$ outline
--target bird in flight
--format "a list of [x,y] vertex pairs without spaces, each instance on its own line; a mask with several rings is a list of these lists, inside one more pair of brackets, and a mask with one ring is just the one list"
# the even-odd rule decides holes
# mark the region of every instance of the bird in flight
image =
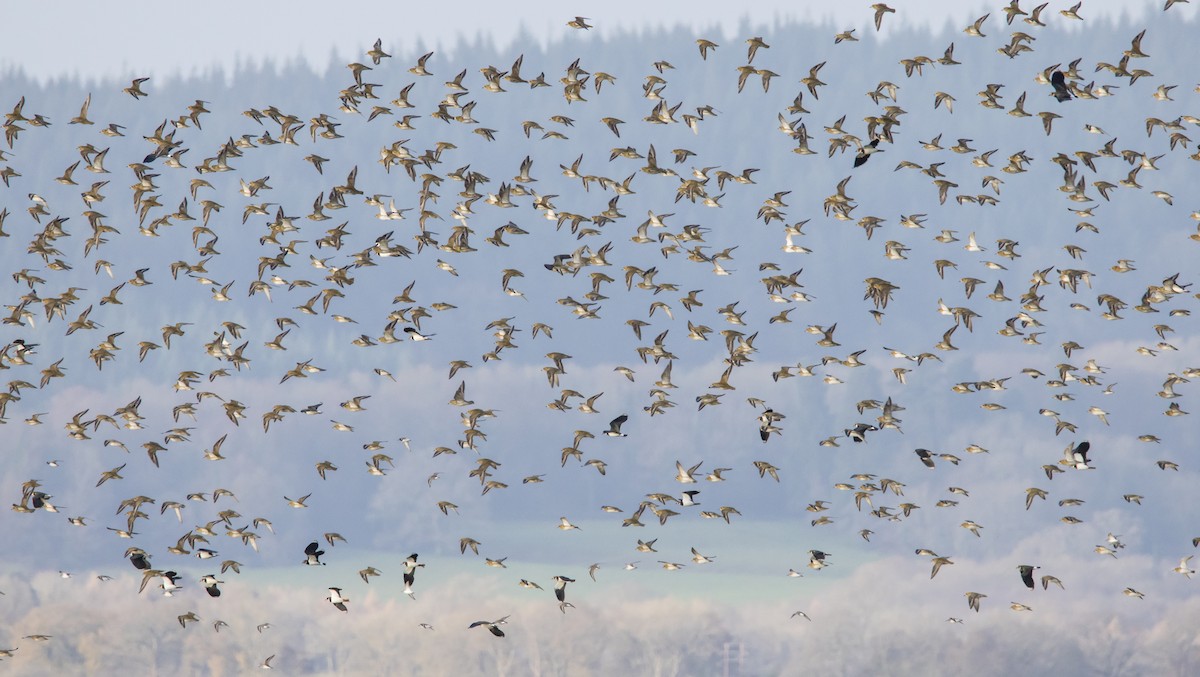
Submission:
[[468,629],[483,626],[493,635],[501,638],[505,637],[505,633],[499,626],[507,623],[509,616],[505,616],[495,621],[475,621],[468,626]]
[[350,600],[341,594],[341,588],[333,587],[328,588],[329,596],[325,599],[328,601],[337,609],[344,612],[349,611],[346,605]]
[[1018,565],[1017,567],[1022,581],[1026,587],[1032,590],[1035,589],[1035,585],[1033,575],[1034,569],[1040,568],[1032,565]]
[[1051,84],[1054,90],[1051,94],[1057,101],[1062,102],[1068,101],[1074,98],[1066,82],[1064,72],[1055,70],[1051,76]]

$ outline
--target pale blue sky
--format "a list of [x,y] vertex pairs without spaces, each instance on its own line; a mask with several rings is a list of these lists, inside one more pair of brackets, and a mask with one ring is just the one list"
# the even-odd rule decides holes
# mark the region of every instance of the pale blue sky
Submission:
[[[8,3],[5,9],[10,28],[0,49],[0,67],[18,65],[37,79],[70,75],[91,78],[132,72],[157,76],[202,72],[215,65],[230,68],[240,59],[302,59],[317,68],[327,68],[331,53],[343,59],[357,51],[365,35],[387,36],[394,45],[398,38],[445,51],[458,40],[485,37],[498,46],[522,50],[529,46],[512,44],[520,32],[540,46],[567,40],[601,39],[604,32],[683,26],[707,36],[733,39],[741,26],[764,27],[781,20],[816,21],[865,32],[874,17],[868,3],[845,3],[822,0],[766,0],[747,3],[693,2],[685,0],[663,0],[651,3],[622,0],[590,1],[567,4],[546,0],[519,3],[473,2],[455,3],[452,11],[434,3],[348,1],[332,6],[315,0],[246,2],[223,0],[166,9],[152,0],[121,0],[101,3],[66,0],[49,12],[36,3]],[[902,11],[887,16],[881,36],[901,27],[933,29],[970,23],[997,4],[975,0],[924,0],[895,4]],[[1154,1],[1089,0],[1081,12],[1085,17],[1139,21],[1163,3]],[[586,36],[564,31],[564,24],[577,15],[586,16],[599,29]],[[1179,16],[1190,16],[1191,8],[1180,4],[1171,9]],[[993,21],[1002,17],[997,7]]]

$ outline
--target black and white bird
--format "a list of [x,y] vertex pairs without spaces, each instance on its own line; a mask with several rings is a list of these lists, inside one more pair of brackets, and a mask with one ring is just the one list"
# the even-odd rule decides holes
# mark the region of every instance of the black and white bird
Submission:
[[14,355],[19,358],[23,358],[29,355],[35,354],[34,349],[40,344],[32,344],[28,343],[22,339],[14,339],[8,347],[14,351]]
[[350,600],[341,595],[341,589],[336,587],[331,587],[327,589],[331,595],[325,599],[334,605],[334,607],[344,612],[348,611],[346,604]]
[[566,585],[569,583],[576,582],[574,580],[565,576],[557,575],[551,578],[555,585],[555,596],[559,603],[560,610],[564,612],[567,605],[565,591]]
[[695,501],[695,497],[701,492],[698,490],[686,490],[681,493],[680,502],[682,506],[692,506],[701,505]]
[[818,570],[830,565],[826,560],[829,554],[819,550],[810,550],[809,552],[810,558],[809,567]]
[[319,549],[319,543],[315,541],[309,544],[305,549],[305,553],[306,559],[301,563],[310,566],[325,565],[325,563],[320,562],[319,558],[326,553]]
[[169,597],[173,596],[174,591],[181,589],[182,586],[178,585],[177,580],[179,576],[175,571],[167,571],[160,574],[160,587],[163,591],[164,596]]
[[415,600],[415,596],[411,588],[415,581],[415,570],[426,565],[423,563],[418,563],[418,554],[413,552],[404,562],[405,570],[403,574],[404,589],[403,592],[411,598]]
[[930,468],[934,468],[935,464],[933,458],[933,453],[926,449],[918,448],[915,453],[924,465]]
[[1087,463],[1089,463],[1088,454],[1090,450],[1090,442],[1084,441],[1067,448],[1064,463],[1068,465],[1072,465],[1077,469],[1084,470],[1095,469]]
[[783,430],[774,424],[783,419],[784,415],[780,414],[769,408],[767,408],[758,418],[760,439],[765,443],[769,438],[772,433],[780,434]]
[[222,595],[221,590],[216,586],[225,582],[219,580],[213,575],[209,574],[201,577],[199,581],[204,587],[207,594],[211,597],[218,597]]
[[435,334],[430,334],[426,335],[422,334],[413,327],[405,327],[403,331],[408,334],[410,339],[414,341],[427,341],[432,339]]
[[134,567],[139,570],[146,570],[152,568],[149,559],[150,555],[140,548],[132,547],[126,551],[126,555],[130,560]]
[[1074,98],[1069,88],[1066,83],[1065,76],[1062,71],[1055,71],[1051,76],[1051,84],[1054,90],[1051,94],[1058,102],[1064,102]]
[[507,618],[510,616],[506,616],[494,621],[475,621],[468,626],[469,628],[474,628],[480,626],[485,626],[495,637],[504,637],[505,633],[498,626],[507,623]]
[[866,144],[860,147],[855,157],[853,166],[856,168],[866,163],[870,156],[878,152],[883,152],[883,149],[878,148],[880,137],[876,137]]
[[853,428],[845,429],[844,434],[856,443],[861,443],[866,441],[866,432],[875,431],[879,429],[875,426],[867,423],[858,423]]
[[1031,565],[1018,565],[1017,567],[1022,581],[1026,587],[1032,590],[1035,589],[1035,583],[1033,573],[1038,567]]
[[607,430],[605,430],[603,434],[610,437],[625,437],[628,435],[621,432],[621,427],[628,419],[628,415],[622,414],[611,421]]

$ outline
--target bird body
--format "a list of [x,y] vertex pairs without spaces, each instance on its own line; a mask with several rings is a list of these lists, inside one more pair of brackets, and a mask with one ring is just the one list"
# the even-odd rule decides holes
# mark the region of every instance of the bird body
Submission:
[[1051,94],[1057,101],[1062,102],[1069,101],[1074,97],[1066,83],[1063,71],[1055,71],[1052,75],[1050,80],[1054,90]]
[[325,600],[328,601],[337,609],[344,612],[348,611],[346,604],[350,601],[349,598],[343,596],[341,588],[333,587],[328,588],[329,596]]
[[301,563],[310,566],[321,566],[326,565],[318,559],[326,553],[319,548],[319,543],[313,540],[304,550],[305,558]]
[[1017,567],[1022,581],[1026,587],[1032,590],[1035,589],[1035,585],[1033,575],[1034,570],[1040,567],[1029,565],[1018,565]]
[[509,616],[505,616],[495,621],[475,621],[468,626],[468,629],[483,626],[492,634],[497,637],[501,638],[505,637],[505,633],[499,626],[506,623]]

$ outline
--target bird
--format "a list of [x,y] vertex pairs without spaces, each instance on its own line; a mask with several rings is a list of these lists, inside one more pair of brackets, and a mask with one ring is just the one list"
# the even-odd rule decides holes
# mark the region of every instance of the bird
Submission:
[[605,435],[611,437],[626,437],[627,435],[621,432],[621,427],[628,419],[628,415],[622,414],[611,421],[607,430],[603,431]]
[[829,554],[820,550],[811,550],[808,552],[810,559],[808,564],[809,568],[819,570],[831,565],[826,560]]
[[1090,470],[1095,468],[1089,465],[1088,454],[1090,450],[1090,442],[1086,441],[1082,441],[1077,444],[1067,447],[1064,463],[1072,466],[1077,469],[1084,470]]
[[1018,565],[1017,567],[1022,581],[1028,589],[1035,589],[1035,585],[1033,575],[1034,569],[1040,568],[1032,565]]
[[866,433],[872,431],[877,431],[880,429],[873,425],[865,423],[858,423],[852,428],[844,429],[845,436],[850,438],[854,443],[862,443],[866,441]]
[[291,499],[285,496],[284,498],[290,507],[297,508],[305,508],[309,507],[304,503],[312,494],[308,494],[298,499]]
[[138,99],[143,96],[147,96],[147,93],[140,88],[142,84],[150,80],[149,77],[134,78],[130,86],[123,89],[123,92],[130,94],[133,98]]
[[855,156],[853,166],[856,168],[861,166],[867,162],[873,154],[884,151],[878,147],[881,138],[877,137],[867,143],[860,146],[858,151]]
[[179,576],[175,571],[157,572],[153,570],[147,570],[146,574],[155,573],[160,579],[160,583],[159,587],[163,590],[163,595],[167,597],[172,597],[174,592],[182,588],[177,582]]
[[325,598],[336,608],[341,611],[345,612],[349,611],[345,603],[350,602],[349,598],[343,597],[341,594],[341,588],[333,587],[328,587],[329,597]]
[[1035,498],[1040,498],[1043,500],[1047,500],[1047,493],[1046,491],[1036,487],[1031,487],[1026,490],[1026,510],[1029,510]]
[[505,616],[495,621],[475,621],[468,626],[469,629],[482,626],[486,628],[490,633],[497,637],[501,638],[505,637],[505,633],[499,626],[506,623],[509,616]]
[[1188,563],[1194,556],[1187,556],[1181,559],[1179,565],[1173,569],[1174,572],[1182,574],[1184,577],[1189,578],[1197,572],[1188,568]]
[[199,582],[203,585],[206,592],[210,597],[217,597],[221,596],[221,590],[216,586],[224,582],[218,580],[214,575],[209,574],[201,577]]
[[300,563],[310,566],[321,566],[326,565],[318,559],[326,553],[319,549],[319,544],[316,540],[307,545],[304,551],[305,559]]
[[415,600],[415,595],[413,594],[412,587],[415,581],[415,570],[426,565],[417,562],[418,556],[416,552],[407,557],[403,564],[405,568],[403,575],[404,588],[403,592],[411,598]]
[[413,327],[405,327],[403,331],[408,335],[411,340],[420,342],[421,341],[430,341],[437,334],[423,334]]
[[1049,585],[1052,583],[1060,587],[1060,589],[1065,589],[1065,587],[1061,581],[1061,580],[1054,576],[1050,575],[1043,575],[1041,578],[1042,586],[1044,590],[1048,589]]
[[560,609],[565,613],[566,594],[566,585],[576,581],[568,577],[560,575],[556,575],[551,578],[554,584],[555,596],[560,604]]
[[870,6],[874,11],[874,22],[877,32],[881,29],[881,24],[883,17],[886,13],[894,13],[897,11],[883,3],[877,3]]
[[1051,94],[1057,101],[1062,102],[1069,101],[1074,97],[1066,83],[1063,71],[1055,71],[1051,76],[1050,81],[1054,91]]
[[759,432],[761,441],[767,442],[771,433],[780,433],[780,428],[774,425],[778,421],[782,420],[784,416],[767,407],[758,418],[759,424]]
[[680,462],[676,461],[676,468],[677,470],[676,481],[683,483],[694,483],[697,481],[693,476],[697,471],[702,463],[698,463],[686,469]]
[[932,560],[931,580],[936,575],[942,566],[947,565],[952,565],[955,563],[947,557],[934,557]]
[[134,568],[140,570],[147,570],[151,568],[149,559],[150,555],[140,548],[132,547],[126,550],[126,556],[130,561]]
[[696,41],[702,60],[706,60],[708,52],[719,47],[719,45],[713,41],[701,38],[696,40]]

